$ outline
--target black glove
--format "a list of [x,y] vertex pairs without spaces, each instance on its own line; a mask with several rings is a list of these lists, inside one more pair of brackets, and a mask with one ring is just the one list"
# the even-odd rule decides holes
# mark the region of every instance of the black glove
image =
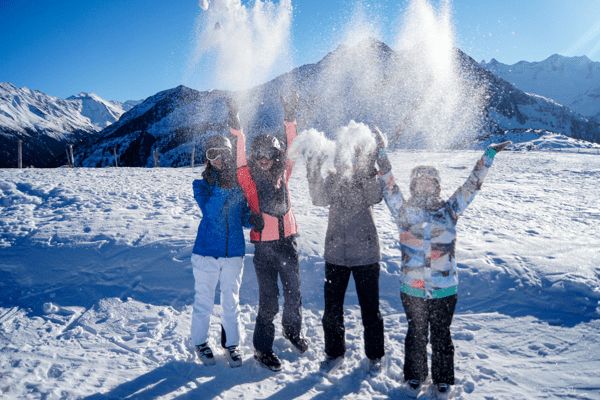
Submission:
[[375,139],[377,144],[377,163],[382,174],[387,174],[391,169],[391,164],[387,156],[386,148],[387,146],[387,137],[379,130],[377,126],[373,126],[372,129],[375,135]]
[[320,174],[322,166],[329,156],[326,154],[318,154],[313,162],[313,156],[308,157],[306,166],[307,172],[307,179],[310,181],[316,174]]
[[227,98],[227,101],[226,101],[228,109],[229,119],[229,125],[232,129],[237,130],[241,130],[241,125],[240,120],[238,114],[238,107],[235,101],[231,98]]
[[253,227],[256,232],[261,232],[264,228],[264,220],[262,214],[252,213],[251,214],[249,218],[249,223],[254,226]]
[[299,97],[296,91],[292,90],[289,97],[288,101],[285,100],[283,96],[279,96],[283,107],[284,113],[284,122],[295,122],[295,115],[296,111],[299,101]]
[[499,144],[491,144],[489,147],[497,152],[497,153],[503,150],[507,147],[512,144],[512,141],[506,141]]

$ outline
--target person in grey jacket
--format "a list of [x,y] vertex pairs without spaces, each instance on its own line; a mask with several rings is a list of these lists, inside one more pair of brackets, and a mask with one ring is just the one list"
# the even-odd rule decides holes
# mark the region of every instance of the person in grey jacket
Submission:
[[343,362],[346,349],[344,319],[344,299],[350,276],[354,276],[364,329],[364,342],[366,355],[369,360],[369,372],[375,376],[381,371],[381,359],[384,355],[384,326],[379,307],[379,294],[380,252],[379,239],[373,215],[373,206],[383,200],[383,188],[379,181],[375,165],[376,151],[362,151],[360,147],[355,147],[352,165],[344,164],[338,146],[335,163],[335,171],[330,171],[326,179],[321,176],[321,168],[326,157],[320,157],[315,160],[309,159],[307,163],[307,174],[310,195],[314,206],[330,207],[325,243],[324,259],[326,260],[324,294],[325,307],[322,321],[324,330],[326,359],[320,365],[321,373],[330,374],[339,367]]

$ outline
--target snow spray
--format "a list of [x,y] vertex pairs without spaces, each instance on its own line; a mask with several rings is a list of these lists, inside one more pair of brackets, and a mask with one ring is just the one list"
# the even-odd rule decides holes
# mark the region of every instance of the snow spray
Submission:
[[460,67],[459,50],[455,47],[454,34],[451,16],[451,0],[440,1],[440,9],[436,10],[428,0],[412,0],[407,8],[395,46],[403,56],[403,68],[399,72],[412,78],[405,81],[406,93],[410,95],[406,103],[410,105],[406,110],[405,117],[400,121],[394,132],[395,138],[409,147],[422,147],[434,149],[444,149],[471,139],[479,133],[483,117],[483,102],[486,89],[480,85]]
[[[340,172],[346,173],[350,176],[355,167],[368,164],[376,149],[376,144],[374,136],[369,127],[362,123],[358,123],[354,121],[350,121],[348,125],[339,129],[336,133],[335,141],[327,138],[323,132],[320,132],[313,128],[300,133],[290,148],[290,153],[305,157],[312,163],[316,162],[319,157],[326,157],[325,168],[332,167],[336,169]],[[360,154],[356,158],[356,149],[360,149]]]
[[203,11],[198,19],[195,33],[196,45],[187,72],[187,79],[194,80],[194,74],[211,74],[216,88],[240,91],[263,83],[276,71],[286,72],[291,65],[288,59],[292,13],[291,0],[281,0],[277,5],[269,1],[256,0],[252,8],[242,5],[241,0],[200,0],[199,4]]
[[346,126],[350,120],[378,126],[389,136],[391,147],[410,148],[445,149],[464,142],[478,135],[483,117],[482,107],[485,90],[459,66],[459,52],[455,47],[450,2],[442,1],[438,10],[427,0],[412,0],[396,24],[399,28],[393,45],[397,50],[392,50],[379,40],[381,23],[358,3],[343,30],[341,38],[346,44],[340,46],[320,63],[322,67],[318,79],[311,88],[311,101],[321,106],[311,117],[312,126],[330,136],[342,126]]

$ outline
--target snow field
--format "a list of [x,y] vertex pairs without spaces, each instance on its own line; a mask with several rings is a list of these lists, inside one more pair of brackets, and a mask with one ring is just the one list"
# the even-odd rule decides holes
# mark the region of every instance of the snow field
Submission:
[[[284,362],[283,372],[273,373],[259,367],[253,359],[252,336],[258,303],[258,291],[252,263],[253,245],[248,244],[240,298],[244,331],[242,337],[243,367],[231,370],[219,343],[218,303],[211,319],[211,343],[218,365],[208,368],[194,361],[189,335],[193,297],[193,275],[189,259],[200,216],[192,195],[191,182],[200,176],[201,169],[106,169],[0,170],[0,398],[21,399],[199,399],[407,399],[402,375],[406,320],[399,296],[398,273],[400,264],[397,230],[384,203],[375,207],[383,257],[380,284],[381,308],[385,323],[386,354],[383,373],[376,378],[368,377],[362,342],[363,331],[354,283],[350,282],[346,298],[346,362],[329,380],[318,374],[318,363],[323,357],[322,325],[324,264],[322,257],[328,209],[311,206],[303,161],[299,162],[290,183],[292,202],[299,225],[304,331],[312,347],[302,356],[282,337],[279,313],[274,349]],[[600,265],[600,208],[600,157],[595,155],[536,152],[505,152],[498,155],[480,193],[458,223],[459,301],[452,329],[456,350],[456,381],[454,399],[600,398],[597,372],[600,365]],[[417,165],[435,165],[441,172],[443,197],[449,197],[464,181],[481,154],[478,150],[441,153],[404,151],[390,154],[398,184],[407,197],[410,169]],[[428,380],[418,399],[437,398]]]

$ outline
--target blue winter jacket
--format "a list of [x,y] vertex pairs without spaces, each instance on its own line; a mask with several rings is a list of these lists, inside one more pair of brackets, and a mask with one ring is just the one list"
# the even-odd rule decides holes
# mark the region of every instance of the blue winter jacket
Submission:
[[211,186],[205,179],[193,181],[194,197],[202,211],[202,216],[193,250],[194,254],[218,258],[223,257],[240,257],[245,255],[245,242],[243,227],[249,228],[253,227],[249,223],[250,209],[242,189],[238,186],[228,189],[220,188],[217,183],[217,176],[213,173],[216,182]]

